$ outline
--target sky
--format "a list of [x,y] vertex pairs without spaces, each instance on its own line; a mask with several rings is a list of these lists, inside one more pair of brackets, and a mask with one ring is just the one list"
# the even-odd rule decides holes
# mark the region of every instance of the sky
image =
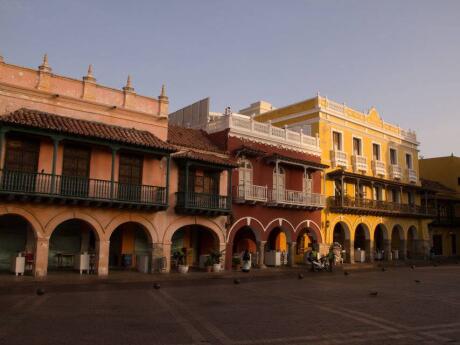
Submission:
[[416,131],[420,144],[420,155],[426,157],[460,155],[460,1],[388,0],[341,1],[255,0],[224,0],[74,1],[48,1],[0,0],[0,53],[6,62],[35,68],[40,64],[44,53],[48,53],[49,61],[54,73],[79,78],[85,75],[89,64],[93,64],[98,83],[121,89],[130,73],[136,93],[157,97],[164,82],[172,111],[206,97],[211,97],[211,111],[223,111],[227,105],[236,111],[258,100],[266,100],[279,107],[313,97],[318,93],[363,112],[375,106],[385,121]]

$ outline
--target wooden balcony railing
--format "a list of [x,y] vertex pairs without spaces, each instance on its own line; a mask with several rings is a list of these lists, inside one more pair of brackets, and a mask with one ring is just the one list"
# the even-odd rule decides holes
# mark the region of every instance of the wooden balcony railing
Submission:
[[274,189],[268,191],[269,198],[268,202],[272,204],[282,204],[294,206],[299,206],[316,208],[320,208],[325,207],[326,201],[326,197],[322,194],[312,193],[308,193],[301,191],[282,189],[278,190]]
[[428,207],[412,204],[402,204],[393,202],[360,198],[355,198],[347,196],[343,198],[343,203],[340,196],[338,197],[328,197],[328,206],[338,212],[346,212],[364,214],[386,215],[391,214],[420,216],[435,217],[435,211],[432,207]]
[[250,184],[241,185],[235,186],[234,191],[234,197],[237,202],[245,201],[262,202],[267,202],[268,198],[267,191],[268,190],[267,186],[261,186]]
[[346,169],[348,166],[348,157],[346,152],[335,150],[330,150],[331,160],[333,167],[342,167]]
[[0,170],[0,194],[12,196],[16,195],[34,197],[45,197],[63,200],[69,200],[73,202],[86,201],[91,201],[107,203],[126,204],[163,207],[167,207],[166,188],[157,186],[128,184],[119,183],[108,180],[93,179],[78,177],[66,176],[43,173],[35,173],[18,171]]
[[375,176],[385,176],[386,174],[386,166],[384,162],[376,160],[373,160],[372,163],[372,169],[374,173]]
[[400,166],[398,165],[393,165],[392,163],[389,167],[389,172],[390,178],[395,179],[396,179],[400,180],[402,177],[402,170]]
[[181,213],[204,214],[226,214],[230,213],[231,209],[231,197],[214,194],[190,192],[176,192],[176,210]]

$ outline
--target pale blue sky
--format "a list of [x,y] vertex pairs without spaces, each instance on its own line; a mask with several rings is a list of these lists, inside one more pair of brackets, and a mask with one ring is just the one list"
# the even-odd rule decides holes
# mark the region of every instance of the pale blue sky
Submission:
[[0,0],[0,51],[7,62],[32,67],[40,65],[43,53],[47,52],[54,72],[78,78],[84,75],[88,64],[92,63],[99,83],[119,88],[124,85],[127,75],[131,73],[136,92],[157,97],[162,83],[166,83],[172,111],[209,95],[214,111],[221,111],[229,104],[236,111],[259,99],[270,101],[278,107],[314,96],[318,92],[360,110],[366,110],[374,105],[386,121],[416,130],[421,144],[421,154],[428,157],[453,153],[460,156],[460,1],[371,1],[295,1],[243,0],[221,1],[216,0],[120,1],[46,1]]

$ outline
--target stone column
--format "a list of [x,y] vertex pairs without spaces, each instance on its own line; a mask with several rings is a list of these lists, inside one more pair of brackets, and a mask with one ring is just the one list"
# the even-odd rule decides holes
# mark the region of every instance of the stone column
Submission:
[[164,257],[163,250],[163,245],[160,243],[152,243],[151,245],[150,243],[151,257],[151,273],[159,272],[160,273],[165,271],[165,268],[162,267],[162,258]]
[[366,260],[366,261],[371,263],[374,262],[373,242],[373,241],[369,239],[368,238],[365,242]]
[[345,240],[344,244],[344,248],[343,248],[346,252],[346,258],[345,262],[348,263],[353,264],[354,262],[354,241],[350,240]]
[[35,246],[35,253],[34,276],[37,277],[43,277],[47,275],[48,260],[49,250],[49,238],[37,238]]
[[258,253],[259,251],[258,264],[259,268],[263,269],[267,267],[265,266],[264,261],[264,257],[266,241],[259,241],[258,244]]
[[297,243],[295,242],[290,242],[292,243],[288,243],[288,266],[292,267],[295,266],[295,259],[296,247]]
[[100,241],[96,241],[96,255],[97,255],[96,259],[97,263],[96,268],[97,266],[97,274],[100,276],[107,276],[109,271],[109,257],[110,241],[108,240],[98,240]]
[[391,261],[392,256],[391,249],[391,240],[386,239],[382,242],[384,242],[384,260],[387,261]]
[[166,270],[165,268],[164,272],[170,272],[171,268],[171,243],[167,243],[169,244],[162,244],[164,256],[166,259]]
[[220,261],[221,265],[221,269],[224,270],[225,270],[226,257],[225,252],[227,245],[226,247],[226,243],[220,243],[219,247],[219,251],[223,254],[221,257]]

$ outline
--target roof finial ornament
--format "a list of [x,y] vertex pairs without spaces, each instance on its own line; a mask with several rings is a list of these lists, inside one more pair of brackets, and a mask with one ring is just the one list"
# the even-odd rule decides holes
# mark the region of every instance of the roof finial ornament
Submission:
[[162,84],[161,92],[160,96],[165,97],[166,97],[165,84]]
[[51,67],[49,65],[48,60],[48,56],[46,52],[43,57],[43,61],[41,65],[39,66],[39,70],[45,72],[51,72]]
[[93,74],[93,66],[91,63],[88,67],[87,75],[83,77],[83,80],[86,81],[95,82],[96,80]]
[[131,76],[129,75],[128,74],[127,82],[125,86],[123,88],[124,91],[130,92],[134,92],[134,88],[132,86]]

